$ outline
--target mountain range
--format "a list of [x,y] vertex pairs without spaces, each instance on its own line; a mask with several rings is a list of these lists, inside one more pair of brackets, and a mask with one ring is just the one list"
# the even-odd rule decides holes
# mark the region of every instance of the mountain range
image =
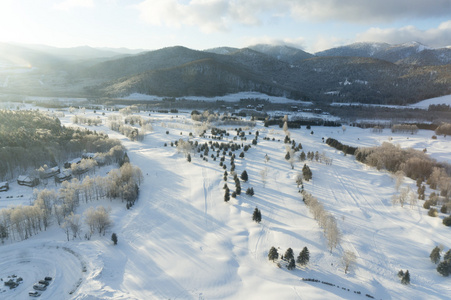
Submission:
[[121,49],[103,49],[83,47],[61,49],[45,46],[31,46],[0,44],[0,93],[16,93],[39,95],[97,97],[121,97],[136,93],[172,97],[195,96],[217,96],[245,91],[255,91],[273,95],[315,102],[353,102],[387,104],[405,104],[451,93],[451,48],[433,49],[416,42],[393,45],[383,43],[357,43],[330,49],[312,54],[291,46],[262,44],[243,48],[221,47],[200,51],[178,46],[149,51]]

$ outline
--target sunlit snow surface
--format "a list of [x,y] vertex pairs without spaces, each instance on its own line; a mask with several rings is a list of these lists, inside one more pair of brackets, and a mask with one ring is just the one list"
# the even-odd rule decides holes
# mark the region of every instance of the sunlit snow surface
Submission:
[[[429,258],[430,251],[437,245],[443,244],[446,250],[450,248],[450,229],[441,224],[442,213],[439,218],[429,218],[420,200],[418,206],[393,206],[390,199],[395,192],[395,182],[389,173],[369,168],[323,143],[322,138],[332,137],[346,144],[357,146],[374,146],[386,141],[421,150],[427,147],[427,153],[437,160],[451,162],[450,137],[431,140],[433,132],[420,130],[417,135],[393,134],[387,129],[379,134],[353,127],[316,127],[289,130],[291,138],[302,145],[305,152],[318,151],[333,159],[332,167],[316,162],[307,162],[313,173],[313,180],[304,184],[305,189],[319,199],[327,211],[335,216],[343,236],[340,246],[329,254],[323,232],[302,201],[294,178],[305,162],[296,162],[293,170],[285,158],[284,132],[278,127],[264,128],[261,122],[254,128],[245,128],[247,140],[239,143],[249,144],[259,130],[259,144],[246,151],[244,159],[235,159],[237,173],[248,171],[250,181],[242,184],[242,194],[228,203],[223,202],[223,169],[219,167],[219,160],[205,162],[195,153],[190,164],[170,143],[195,132],[189,113],[165,114],[142,112],[143,117],[152,119],[153,131],[147,134],[143,142],[133,142],[107,128],[105,124],[89,129],[108,133],[110,137],[121,139],[132,162],[141,168],[146,179],[140,188],[139,201],[128,211],[120,200],[93,202],[81,206],[77,212],[81,215],[88,205],[111,206],[114,225],[106,236],[94,235],[90,241],[79,239],[67,242],[64,232],[55,224],[46,231],[21,242],[6,242],[0,249],[0,278],[13,274],[24,277],[24,282],[15,290],[1,289],[0,299],[27,299],[33,283],[45,276],[56,277],[41,299],[368,299],[366,293],[378,299],[448,299],[451,294],[449,279],[439,276]],[[271,246],[279,247],[281,255],[290,246],[297,256],[305,245],[310,250],[311,258],[308,266],[290,271],[285,268],[286,262],[281,262],[282,269],[266,258]],[[1,193],[0,204],[9,196],[15,197],[7,205],[30,202],[31,190],[12,183],[10,191]],[[346,275],[340,258],[344,250],[353,250],[357,256],[357,265]],[[410,271],[412,285],[402,286],[396,273],[401,269]],[[256,205],[262,211],[262,223],[252,223],[252,213]],[[106,119],[111,112],[97,113],[87,110],[86,115]],[[312,278],[331,283],[335,286],[300,280]],[[118,246],[113,245],[110,238],[112,232],[118,233]],[[69,127],[71,114],[66,111],[62,123]],[[235,126],[229,126],[229,141],[236,135]],[[254,187],[255,196],[248,196],[243,192],[249,187]],[[236,188],[230,175],[227,183],[232,192]],[[406,180],[404,184],[416,190],[414,181]],[[195,134],[193,141],[207,142]],[[225,165],[231,166],[227,155]],[[265,154],[271,159],[265,164]],[[265,169],[265,181],[261,174]]]

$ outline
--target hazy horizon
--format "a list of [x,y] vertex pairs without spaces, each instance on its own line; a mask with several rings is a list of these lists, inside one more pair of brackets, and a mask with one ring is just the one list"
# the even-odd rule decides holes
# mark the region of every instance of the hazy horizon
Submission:
[[139,0],[44,0],[40,1],[24,0],[4,0],[0,5],[0,27],[7,29],[0,32],[0,42],[27,44],[39,44],[62,48],[85,46],[100,48],[121,48],[151,50],[178,45],[200,50],[224,46],[240,48],[256,44],[283,44],[296,47],[311,53],[355,42],[384,42],[392,44],[399,44],[416,41],[431,47],[439,48],[451,45],[451,0],[436,1],[433,5],[427,1],[366,1],[309,1],[270,0],[262,1],[250,0],[246,1],[224,0]]

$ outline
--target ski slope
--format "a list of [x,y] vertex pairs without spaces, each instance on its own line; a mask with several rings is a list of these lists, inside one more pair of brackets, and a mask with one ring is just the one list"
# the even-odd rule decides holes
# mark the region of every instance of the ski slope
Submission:
[[[45,232],[21,242],[7,243],[1,247],[0,278],[15,273],[25,279],[17,289],[0,293],[0,299],[23,299],[34,282],[45,276],[54,276],[55,280],[42,295],[42,299],[369,299],[366,294],[378,299],[448,299],[451,295],[450,279],[441,277],[429,259],[430,252],[436,245],[443,244],[446,250],[450,248],[450,229],[441,224],[442,213],[439,218],[428,217],[421,200],[415,207],[392,205],[390,199],[396,193],[394,180],[388,172],[375,170],[355,161],[352,156],[346,156],[322,142],[322,137],[332,137],[346,144],[372,146],[389,140],[404,147],[427,148],[430,155],[437,159],[451,162],[451,154],[445,151],[451,145],[446,138],[430,139],[432,132],[420,130],[418,135],[395,135],[387,130],[380,134],[357,128],[314,127],[289,130],[291,138],[302,145],[304,151],[317,151],[334,160],[331,166],[314,161],[306,161],[313,173],[313,180],[304,183],[305,190],[313,194],[337,220],[342,236],[341,244],[330,254],[323,232],[303,202],[294,178],[305,163],[296,161],[293,170],[285,158],[284,132],[277,127],[264,128],[260,122],[255,128],[245,128],[247,140],[239,143],[250,144],[257,129],[260,133],[257,145],[250,148],[241,159],[237,150],[235,162],[238,175],[245,169],[249,175],[249,182],[241,182],[242,194],[224,203],[223,170],[209,155],[208,163],[192,152],[192,163],[187,162],[185,156],[169,145],[171,141],[188,138],[189,133],[194,131],[189,113],[169,114],[151,113],[153,129],[142,142],[133,142],[103,125],[89,129],[107,132],[110,137],[121,139],[133,164],[141,168],[145,178],[137,203],[128,211],[120,200],[94,202],[93,205],[110,206],[114,225],[106,236],[95,235],[90,241],[77,239],[67,242],[64,232],[55,224]],[[310,250],[310,262],[306,267],[288,271],[283,260],[280,268],[266,257],[271,246],[278,248],[281,255],[291,246],[296,257],[305,245]],[[357,256],[356,265],[345,275],[341,257],[345,250],[352,250]],[[410,271],[411,285],[403,286],[396,274],[401,269]],[[259,225],[251,220],[255,206],[262,211],[262,221]],[[112,231],[118,234],[118,245],[113,246],[110,238]],[[227,126],[230,136],[222,142],[232,141],[235,126]],[[231,175],[226,180],[231,192],[236,188]],[[100,112],[87,111],[86,114],[106,119]],[[416,190],[414,182],[406,178],[404,185]],[[311,278],[331,283],[331,285],[301,280]],[[67,113],[61,122],[69,126],[71,114]],[[254,197],[244,194],[248,187],[254,187]],[[208,138],[193,137],[193,141],[208,142]],[[225,163],[230,171],[230,158],[227,154]],[[86,206],[82,206],[77,213],[82,213]],[[14,187],[7,193],[15,194]],[[265,162],[266,153],[271,160]]]

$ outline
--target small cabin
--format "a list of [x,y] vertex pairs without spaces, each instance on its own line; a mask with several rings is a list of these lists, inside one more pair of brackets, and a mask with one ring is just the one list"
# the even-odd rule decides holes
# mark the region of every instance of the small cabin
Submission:
[[17,180],[18,184],[21,185],[32,187],[33,187],[39,184],[39,178],[33,177],[34,176],[24,175],[20,175]]
[[66,169],[59,173],[60,174],[55,175],[55,181],[59,183],[62,183],[63,181],[67,181],[71,179],[72,177],[72,173],[70,169]]
[[0,192],[7,191],[9,190],[9,186],[8,182],[0,182]]
[[50,168],[45,170],[44,172],[40,173],[40,178],[42,179],[46,179],[54,176],[60,173],[60,169],[57,165],[56,167]]
[[64,168],[68,169],[71,168],[72,164],[79,164],[81,162],[82,158],[77,158],[75,159],[74,159],[70,161],[64,163]]

